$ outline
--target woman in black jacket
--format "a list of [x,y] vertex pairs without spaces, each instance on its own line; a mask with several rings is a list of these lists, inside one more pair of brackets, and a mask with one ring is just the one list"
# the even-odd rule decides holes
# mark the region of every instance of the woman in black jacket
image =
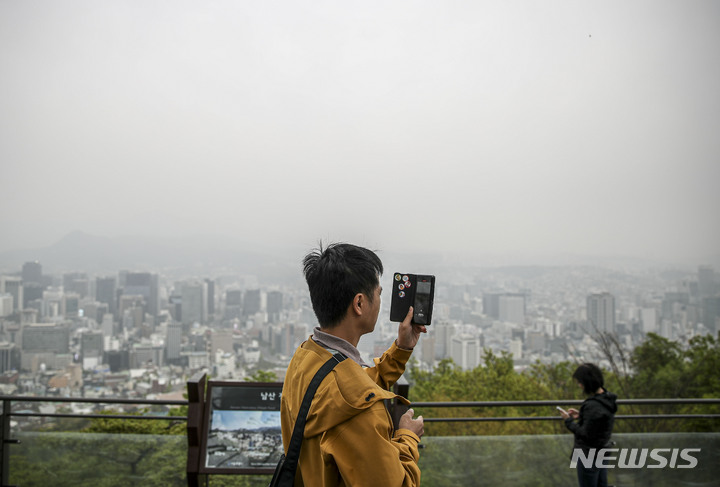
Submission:
[[[566,426],[575,436],[574,449],[582,449],[586,458],[590,449],[596,449],[596,451],[609,446],[614,422],[614,416],[617,410],[616,395],[605,390],[602,372],[595,364],[586,363],[579,366],[573,374],[573,378],[588,396],[581,406],[580,410],[570,409],[566,412],[561,410]],[[603,468],[598,468],[593,464],[592,468],[586,468],[580,460],[576,465],[579,487],[607,487],[607,470]]]

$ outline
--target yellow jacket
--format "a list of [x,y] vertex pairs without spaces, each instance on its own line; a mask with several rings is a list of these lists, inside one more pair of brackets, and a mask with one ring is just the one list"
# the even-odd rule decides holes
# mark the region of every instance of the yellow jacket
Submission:
[[[337,365],[321,383],[313,399],[307,420],[295,481],[295,486],[322,487],[350,486],[355,487],[407,487],[420,485],[420,471],[417,464],[419,437],[409,430],[399,428],[393,436],[392,420],[382,400],[398,397],[388,390],[402,374],[412,351],[402,350],[394,344],[379,359],[375,359],[375,366],[364,369],[350,358]],[[286,451],[291,437],[297,414],[308,386],[317,371],[332,354],[310,338],[296,350],[287,370],[281,400],[281,419],[283,442]]]

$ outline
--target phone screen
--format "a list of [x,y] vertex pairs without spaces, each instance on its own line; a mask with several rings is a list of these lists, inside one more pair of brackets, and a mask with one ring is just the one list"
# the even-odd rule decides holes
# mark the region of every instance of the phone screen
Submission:
[[430,295],[432,288],[430,282],[419,281],[417,284],[414,307],[413,318],[413,322],[420,324],[427,324],[428,313],[430,306]]

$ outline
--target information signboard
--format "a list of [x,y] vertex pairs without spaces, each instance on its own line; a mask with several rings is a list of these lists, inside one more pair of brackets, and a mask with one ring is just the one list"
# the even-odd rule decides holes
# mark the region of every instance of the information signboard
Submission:
[[272,473],[283,451],[280,418],[280,399],[282,391],[282,383],[260,383],[217,381],[208,381],[207,400],[202,430],[204,433],[201,448],[202,464],[201,473]]

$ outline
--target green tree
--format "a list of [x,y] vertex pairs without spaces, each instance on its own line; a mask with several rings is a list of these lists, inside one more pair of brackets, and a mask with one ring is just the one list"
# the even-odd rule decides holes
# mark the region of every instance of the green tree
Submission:
[[[648,334],[647,339],[627,355],[617,341],[608,336],[603,342],[608,355],[615,356],[615,365],[603,372],[606,388],[617,393],[621,399],[644,398],[716,398],[720,396],[720,341],[710,336],[700,336],[692,338],[687,347],[654,334]],[[514,371],[512,357],[504,352],[497,354],[485,349],[482,365],[472,370],[463,371],[449,359],[442,360],[433,371],[423,371],[414,366],[409,367],[410,399],[415,402],[460,402],[543,400],[584,400],[584,395],[571,378],[577,364],[567,361],[554,364],[536,363],[522,372]],[[504,422],[426,422],[426,433],[433,436],[460,435],[492,435],[562,433],[565,429],[561,421]],[[510,407],[494,408],[464,408],[452,407],[417,410],[426,418],[549,416],[556,414],[554,409]],[[699,420],[675,419],[653,420],[640,419],[616,421],[615,432],[704,431],[712,431],[717,428],[717,421],[710,419]],[[651,414],[685,414],[718,413],[720,406],[696,405],[621,405],[618,414],[628,415]]]
[[[693,337],[686,347],[658,335],[649,333],[645,342],[634,349],[631,356],[631,362],[633,373],[631,380],[633,398],[720,398],[720,341],[709,335]],[[662,420],[651,422],[643,421],[644,429],[652,431],[713,431],[717,429],[717,421],[709,420],[689,420]],[[717,405],[684,405],[678,406],[669,405],[657,407],[645,407],[641,409],[646,412],[690,414],[717,413],[720,409]]]
[[[422,371],[412,367],[409,372],[410,388],[410,400],[418,402],[463,402],[540,400],[549,398],[552,394],[548,384],[538,380],[538,376],[532,373],[519,373],[514,370],[512,358],[507,352],[502,352],[498,355],[486,348],[483,355],[483,365],[471,370],[463,371],[449,359],[444,360],[432,371]],[[541,421],[524,422],[516,421],[482,421],[478,422],[426,422],[426,433],[433,436],[462,435],[503,435],[549,433],[557,432],[558,424]],[[542,408],[512,407],[508,406],[496,408],[436,408],[415,412],[427,418],[498,417],[544,416],[556,413],[553,408]],[[533,370],[537,372],[542,369],[539,364]],[[547,373],[545,377],[550,377],[553,373]]]
[[631,380],[631,392],[634,397],[644,397],[648,398],[657,397],[682,397],[687,386],[683,379],[685,366],[683,352],[679,344],[653,333],[649,333],[645,341],[633,350],[630,361],[633,372]]
[[278,379],[276,373],[271,371],[257,370],[249,376],[244,379],[244,381],[249,382],[277,382]]

